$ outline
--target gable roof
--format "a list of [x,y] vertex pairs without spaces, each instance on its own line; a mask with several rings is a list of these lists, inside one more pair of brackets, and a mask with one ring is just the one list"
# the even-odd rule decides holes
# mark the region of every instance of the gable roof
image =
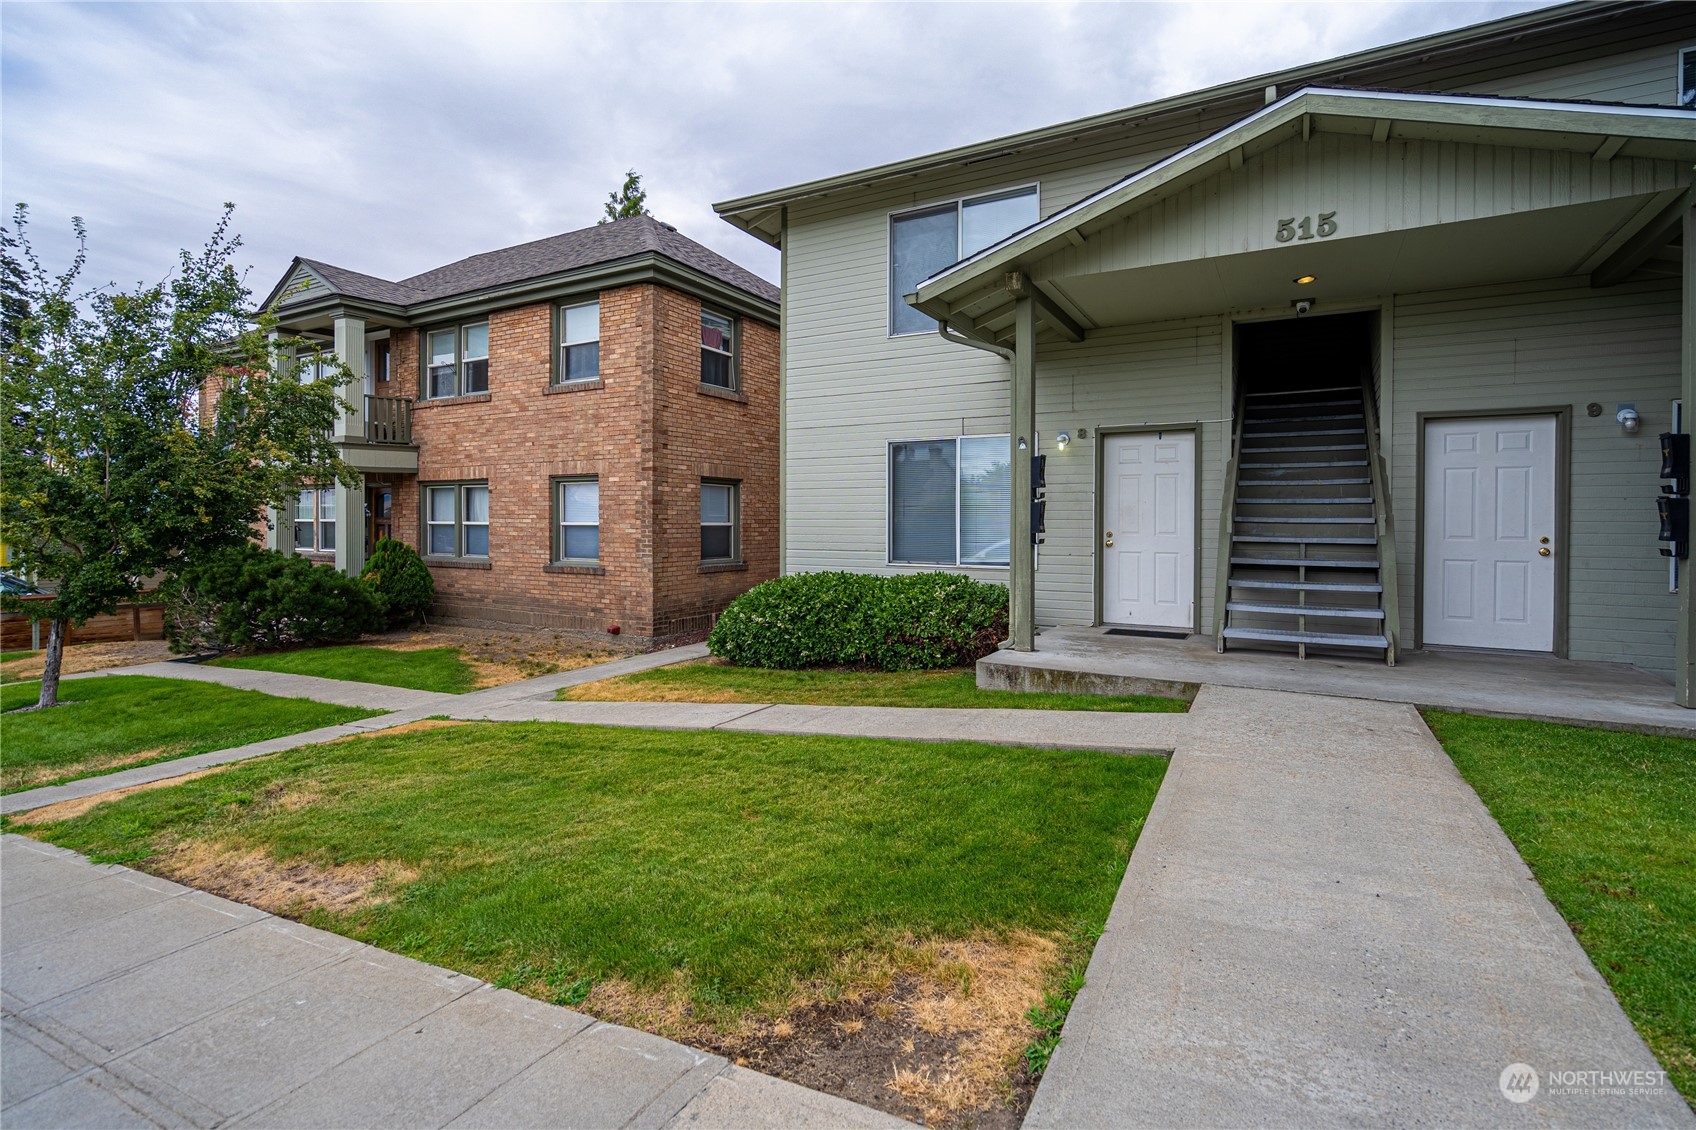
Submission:
[[1262,106],[1268,87],[1280,91],[1309,86],[1411,89],[1435,85],[1431,76],[1441,67],[1460,68],[1479,55],[1497,61],[1511,53],[1526,53],[1542,40],[1597,42],[1643,34],[1648,29],[1690,26],[1696,6],[1659,0],[1578,0],[1566,3],[1247,78],[1083,118],[721,202],[713,207],[725,221],[775,246],[778,241],[781,209],[785,204],[1054,145],[1071,143],[1084,136],[1137,127],[1155,119],[1176,121],[1205,110],[1227,110],[1236,118]]
[[298,258],[265,302],[276,302],[301,264],[341,297],[403,308],[477,293],[527,281],[651,255],[661,256],[776,307],[780,299],[777,286],[680,233],[673,227],[642,214],[490,252],[482,253],[394,282],[311,259]]

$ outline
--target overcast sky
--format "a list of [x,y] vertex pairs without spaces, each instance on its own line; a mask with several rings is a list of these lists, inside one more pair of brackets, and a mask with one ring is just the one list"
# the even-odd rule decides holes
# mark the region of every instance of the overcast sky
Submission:
[[0,4],[0,196],[30,204],[35,245],[56,266],[69,254],[68,217],[84,216],[91,233],[90,281],[156,281],[171,267],[178,247],[202,243],[225,200],[234,201],[252,288],[263,296],[296,253],[386,278],[401,278],[465,256],[593,224],[626,168],[640,170],[655,216],[775,281],[778,253],[715,218],[712,202],[1094,113],[1541,6],[1524,2],[1295,4],[435,5],[398,4]]

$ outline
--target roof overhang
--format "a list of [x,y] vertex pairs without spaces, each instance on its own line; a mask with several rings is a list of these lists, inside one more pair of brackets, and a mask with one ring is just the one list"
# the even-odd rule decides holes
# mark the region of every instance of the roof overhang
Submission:
[[[1215,174],[1242,168],[1244,162],[1292,140],[1327,133],[1351,134],[1377,141],[1427,141],[1506,146],[1584,154],[1599,161],[1637,157],[1686,163],[1696,160],[1696,115],[1681,110],[1445,95],[1427,95],[1310,88],[1295,93],[1147,167],[923,281],[908,302],[957,331],[984,341],[998,341],[1004,334],[986,327],[985,312],[1006,309],[1031,267],[1066,247],[1082,247],[1094,236]],[[1051,290],[1038,292],[1039,310],[1049,328],[1071,338],[1091,324],[1087,314],[1067,304]]]

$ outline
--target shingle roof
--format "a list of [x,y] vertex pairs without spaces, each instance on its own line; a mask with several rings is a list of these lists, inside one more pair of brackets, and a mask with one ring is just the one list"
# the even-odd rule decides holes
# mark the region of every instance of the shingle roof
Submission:
[[635,216],[471,257],[395,282],[309,260],[302,260],[340,293],[353,297],[405,306],[455,296],[652,253],[656,253],[776,305],[779,300],[778,287],[649,216]]

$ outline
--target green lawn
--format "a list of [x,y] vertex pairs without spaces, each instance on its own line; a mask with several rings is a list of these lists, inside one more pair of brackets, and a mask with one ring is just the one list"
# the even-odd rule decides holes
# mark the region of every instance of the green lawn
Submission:
[[366,646],[330,646],[215,660],[213,665],[279,672],[445,693],[466,693],[476,688],[476,670],[462,659],[457,648],[445,647],[402,651]]
[[1696,1106],[1696,741],[1531,722],[1502,720],[1432,711],[1426,717],[1448,753],[1512,841],[1685,1098]]
[[1189,706],[1185,700],[1151,696],[1119,696],[979,690],[971,670],[903,672],[821,670],[793,671],[738,667],[712,662],[697,662],[666,667],[562,690],[558,697],[567,700],[609,700],[735,702],[822,705],[971,708],[994,707],[1063,710],[1182,712]]
[[0,664],[29,657],[37,654],[34,650],[28,649],[5,651],[0,651]]
[[733,1021],[750,1009],[784,1008],[796,992],[837,984],[862,960],[915,940],[960,938],[984,931],[1099,932],[1165,769],[1165,759],[950,743],[647,731],[540,723],[475,723],[295,750],[166,789],[138,794],[30,832],[102,860],[149,866],[186,841],[241,855],[258,849],[291,868],[387,868],[417,875],[387,902],[339,913],[311,909],[304,919],[376,945],[571,1004],[607,978],[640,992],[686,994],[690,1023]]
[[60,685],[61,706],[42,712],[10,713],[38,701],[39,681],[0,686],[0,785],[4,792],[62,782],[119,768],[236,746],[370,716],[381,712],[278,697],[206,683],[144,676],[112,676],[64,681]]

